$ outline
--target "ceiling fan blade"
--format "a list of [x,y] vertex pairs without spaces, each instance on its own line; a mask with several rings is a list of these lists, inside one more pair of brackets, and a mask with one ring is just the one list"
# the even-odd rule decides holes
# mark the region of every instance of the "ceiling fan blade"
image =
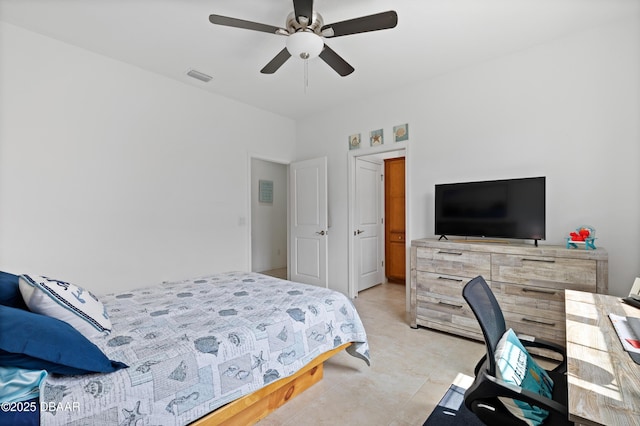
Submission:
[[397,14],[394,10],[380,13],[326,25],[321,28],[322,35],[327,38],[380,30],[394,28],[397,24]]
[[291,56],[289,52],[286,47],[282,50],[266,65],[263,68],[260,72],[264,74],[272,74],[280,68]]
[[295,18],[299,23],[298,19],[301,15],[307,18],[309,23],[311,22],[313,11],[313,0],[293,0],[294,8]]
[[350,74],[354,71],[354,68],[349,64],[340,56],[338,54],[325,44],[323,49],[319,56],[319,57],[338,73],[341,76],[346,76]]
[[210,23],[214,24],[238,28],[270,33],[275,34],[289,34],[285,29],[278,27],[260,23],[234,18],[218,15],[213,14],[209,16]]

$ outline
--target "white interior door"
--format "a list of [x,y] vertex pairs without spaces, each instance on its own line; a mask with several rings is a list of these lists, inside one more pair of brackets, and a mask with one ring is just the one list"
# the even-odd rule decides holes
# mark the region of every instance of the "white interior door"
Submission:
[[384,270],[382,262],[383,256],[382,209],[381,179],[382,175],[382,163],[356,158],[355,211],[355,223],[357,227],[354,231],[355,245],[355,260],[357,267],[356,275],[358,292],[384,282]]
[[289,173],[291,230],[290,231],[290,280],[324,287],[328,287],[327,275],[327,244],[328,220],[327,197],[327,157],[313,159],[291,163]]

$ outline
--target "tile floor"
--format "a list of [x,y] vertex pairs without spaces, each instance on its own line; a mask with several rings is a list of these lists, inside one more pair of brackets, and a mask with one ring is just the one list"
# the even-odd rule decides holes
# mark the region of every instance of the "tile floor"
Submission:
[[260,273],[278,278],[285,279],[286,281],[287,277],[287,268],[285,265],[285,267],[274,269],[269,270],[260,272]]
[[473,368],[484,352],[484,347],[481,343],[422,328],[411,330],[405,309],[405,285],[386,283],[362,292],[354,302],[367,331],[372,362],[370,368],[361,360],[352,357],[343,351],[325,363],[325,372],[322,380],[259,422],[259,426],[283,425],[287,426],[318,425],[368,425],[421,426],[459,372],[473,376]]

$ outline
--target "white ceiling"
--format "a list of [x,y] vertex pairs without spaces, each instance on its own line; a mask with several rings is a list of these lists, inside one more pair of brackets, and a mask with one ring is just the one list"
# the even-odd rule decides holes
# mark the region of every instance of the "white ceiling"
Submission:
[[[576,32],[640,13],[640,0],[316,0],[314,6],[327,24],[389,10],[398,11],[398,26],[393,29],[326,39],[326,43],[356,69],[350,76],[340,77],[319,58],[308,61],[308,88],[304,83],[304,61],[292,57],[274,75],[263,75],[258,71],[285,46],[285,37],[266,33],[213,25],[207,19],[213,13],[283,27],[287,16],[294,8],[290,0],[0,0],[0,20],[7,22],[227,97],[295,119],[358,99],[374,96],[375,92],[389,90],[489,59],[514,52]],[[212,82],[204,83],[184,75],[191,68],[213,76]]]

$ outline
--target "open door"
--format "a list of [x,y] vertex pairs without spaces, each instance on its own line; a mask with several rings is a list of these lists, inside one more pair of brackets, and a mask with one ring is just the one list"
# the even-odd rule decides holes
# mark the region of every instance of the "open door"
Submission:
[[328,287],[327,252],[328,212],[327,203],[327,161],[326,157],[290,163],[289,171],[290,205],[290,275],[290,280],[324,287]]
[[385,274],[388,281],[402,284],[406,284],[406,263],[405,218],[406,214],[405,209],[406,202],[405,185],[405,157],[398,157],[385,160],[385,243]]
[[354,232],[355,244],[355,262],[357,266],[357,286],[358,292],[382,283],[384,279],[384,268],[382,260],[384,237],[382,230],[382,211],[381,188],[382,164],[380,160],[373,159],[356,158],[355,209],[354,213],[357,228]]

